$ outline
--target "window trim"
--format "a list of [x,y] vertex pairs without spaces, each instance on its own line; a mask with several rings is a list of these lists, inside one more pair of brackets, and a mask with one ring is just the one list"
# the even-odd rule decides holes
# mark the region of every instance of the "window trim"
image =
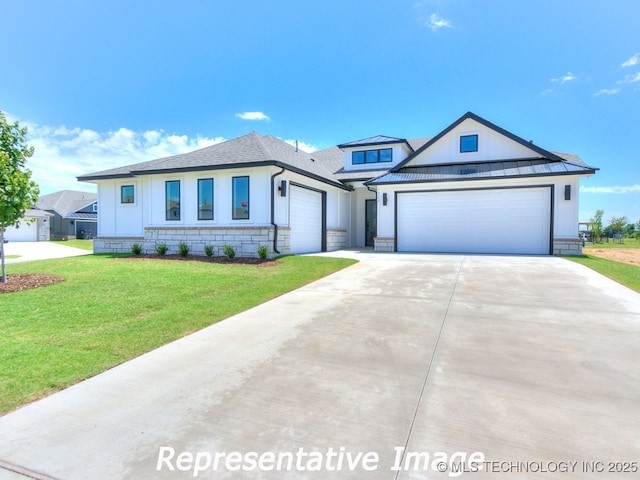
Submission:
[[[463,154],[466,153],[477,153],[479,150],[479,135],[477,134],[469,134],[465,135],[460,135],[459,140],[459,153]],[[475,137],[475,149],[471,150],[472,149],[463,149],[463,139],[465,139],[472,138]]]
[[[124,185],[120,185],[120,204],[123,205],[135,205],[135,197],[136,199],[135,190],[135,185],[133,184],[122,184]],[[123,194],[123,189],[125,188],[129,188],[129,186],[132,190],[131,200],[132,201],[128,202],[123,201],[125,197]]]
[[[214,208],[215,200],[214,202],[215,190],[215,186],[214,177],[208,178],[201,178],[197,179],[197,217],[198,221],[212,221],[215,219]],[[201,182],[211,182],[211,218],[201,218],[201,198],[200,194],[201,192],[200,188]]]
[[[181,180],[165,180],[165,220],[171,222],[181,221]],[[178,201],[177,210],[178,214],[177,218],[170,218],[170,210],[168,207],[168,190],[169,184],[177,184],[178,188]]]
[[[250,220],[250,175],[244,175],[242,176],[232,176],[232,220]],[[247,208],[246,206],[247,216],[245,217],[237,217],[235,213],[236,195],[235,181],[240,179],[247,179]]]
[[[373,149],[363,150],[358,150],[352,151],[352,159],[351,161],[352,165],[371,165],[381,163],[393,163],[393,148],[388,147],[386,148]],[[381,151],[387,151],[387,149],[390,153],[389,160],[381,160]],[[367,159],[374,151],[375,153],[376,160],[368,163]],[[356,154],[362,155],[362,162],[355,162],[354,158]]]

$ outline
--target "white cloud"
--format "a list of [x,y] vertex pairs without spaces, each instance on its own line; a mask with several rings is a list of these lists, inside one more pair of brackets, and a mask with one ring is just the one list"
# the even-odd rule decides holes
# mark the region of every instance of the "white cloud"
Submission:
[[236,117],[240,118],[244,120],[256,121],[267,120],[271,120],[269,119],[271,118],[262,112],[256,111],[252,111],[250,112],[243,112],[236,114]]
[[426,24],[432,31],[436,31],[442,28],[452,28],[451,22],[441,17],[434,13],[432,13],[429,18]]
[[40,185],[41,195],[65,189],[80,190],[96,190],[93,185],[76,181],[77,176],[117,167],[175,155],[192,151],[224,141],[222,137],[211,138],[199,136],[192,138],[185,135],[170,135],[162,130],[153,130],[138,132],[125,128],[107,132],[99,132],[89,129],[43,126],[21,121],[21,125],[29,127],[28,144],[34,147],[35,153],[27,162],[27,166],[33,173],[32,178]]
[[626,84],[635,83],[640,81],[640,72],[638,72],[634,74],[629,74],[624,77],[625,78],[617,83],[621,84]]
[[590,193],[613,194],[622,194],[640,192],[640,184],[634,184],[636,185],[622,186],[612,186],[590,187],[580,186],[580,193]]
[[550,79],[551,82],[563,84],[574,80],[578,78],[573,74],[571,72],[567,72],[567,74],[558,78],[554,78]]
[[640,53],[637,53],[631,57],[623,63],[620,66],[624,68],[634,66],[640,63]]
[[598,91],[593,95],[595,96],[608,95],[613,95],[617,94],[622,90],[618,88],[610,89],[606,89],[606,88]]
[[289,144],[293,146],[296,146],[296,141],[299,149],[303,151],[308,153],[312,153],[318,150],[318,147],[312,145],[304,142],[302,141],[290,139],[285,139],[284,141]]

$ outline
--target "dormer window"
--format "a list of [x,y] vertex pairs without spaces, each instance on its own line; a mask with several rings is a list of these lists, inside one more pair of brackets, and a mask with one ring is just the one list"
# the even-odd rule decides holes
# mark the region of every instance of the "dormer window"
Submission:
[[475,135],[468,135],[460,136],[460,153],[478,152],[478,134]]
[[384,149],[368,150],[360,151],[356,151],[352,152],[352,165],[381,163],[392,162],[392,148],[386,148]]

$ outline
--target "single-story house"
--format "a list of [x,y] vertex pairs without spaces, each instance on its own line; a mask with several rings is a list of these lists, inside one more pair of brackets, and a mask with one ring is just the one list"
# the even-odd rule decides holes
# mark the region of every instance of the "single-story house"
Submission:
[[27,242],[46,241],[50,240],[50,236],[49,226],[53,215],[50,213],[37,208],[26,209],[23,219],[19,222],[18,226],[6,227],[4,234],[4,239],[11,242]]
[[546,150],[468,112],[432,138],[408,139],[379,135],[308,154],[272,136],[263,136],[255,132],[189,153],[84,175],[77,179],[98,184],[98,234],[94,241],[95,252],[129,252],[133,243],[141,243],[145,251],[152,252],[156,243],[166,243],[174,253],[180,241],[189,244],[193,253],[203,253],[206,244],[219,250],[225,243],[235,247],[239,255],[255,256],[258,245],[268,245],[272,252],[282,254],[327,251],[350,247],[373,247],[374,251],[535,254],[580,254],[581,246],[578,230],[578,195],[580,178],[592,175],[598,170],[585,164],[578,156]]
[[67,240],[72,238],[85,239],[92,239],[97,233],[98,212],[97,193],[65,190],[39,197],[37,208],[51,213],[52,217],[49,223],[50,229],[50,239],[55,240]]

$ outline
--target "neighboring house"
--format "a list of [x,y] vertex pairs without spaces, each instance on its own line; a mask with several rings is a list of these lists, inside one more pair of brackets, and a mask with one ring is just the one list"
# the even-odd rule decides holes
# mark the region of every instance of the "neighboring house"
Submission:
[[38,208],[53,213],[50,223],[50,240],[67,240],[72,238],[87,239],[92,239],[97,233],[98,206],[97,201],[98,195],[94,193],[66,190],[39,197]]
[[194,253],[203,253],[206,244],[219,248],[226,244],[234,245],[240,255],[255,256],[258,245],[268,244],[273,252],[282,254],[327,251],[348,247],[373,247],[375,251],[542,254],[581,253],[581,244],[578,232],[578,203],[579,179],[597,172],[574,155],[556,153],[541,148],[469,112],[434,137],[409,140],[379,135],[308,154],[274,137],[252,133],[190,153],[85,175],[77,179],[98,184],[99,226],[93,249],[97,252],[127,252],[135,242],[151,253],[157,243],[166,242],[175,253],[178,242],[186,241]]
[[51,213],[35,208],[33,209],[27,209],[23,218],[19,223],[18,227],[7,227],[4,233],[4,238],[11,242],[27,242],[46,241],[50,240],[49,224],[53,216]]

